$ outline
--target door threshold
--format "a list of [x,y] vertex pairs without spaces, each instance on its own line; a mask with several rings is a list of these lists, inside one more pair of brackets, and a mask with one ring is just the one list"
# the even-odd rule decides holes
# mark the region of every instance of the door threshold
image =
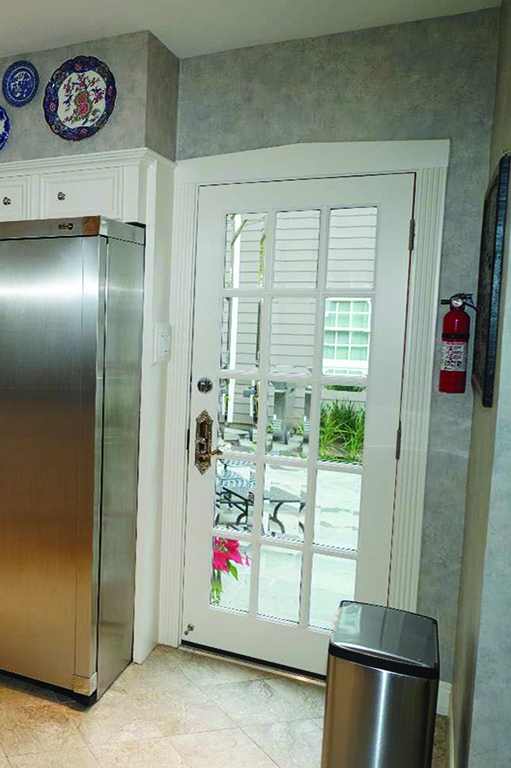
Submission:
[[269,672],[296,681],[314,684],[320,687],[325,687],[326,676],[307,672],[282,665],[272,663],[246,656],[200,645],[187,641],[181,641],[179,649],[183,651],[218,660],[223,660],[235,664],[257,670]]

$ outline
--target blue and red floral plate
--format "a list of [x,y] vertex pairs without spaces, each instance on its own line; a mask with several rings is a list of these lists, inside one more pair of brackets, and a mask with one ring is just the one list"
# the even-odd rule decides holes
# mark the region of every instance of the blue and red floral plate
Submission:
[[93,56],[78,56],[67,61],[53,73],[46,87],[43,105],[46,121],[54,133],[64,139],[72,141],[79,141],[89,138],[95,134],[106,124],[114,109],[117,92],[115,78],[106,64]]

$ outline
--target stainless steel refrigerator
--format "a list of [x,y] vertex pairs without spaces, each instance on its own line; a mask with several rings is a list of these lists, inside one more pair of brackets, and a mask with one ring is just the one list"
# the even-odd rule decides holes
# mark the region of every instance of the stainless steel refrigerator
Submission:
[[88,697],[100,696],[132,659],[135,550],[143,302],[144,228],[94,217],[0,224],[0,669],[58,686]]

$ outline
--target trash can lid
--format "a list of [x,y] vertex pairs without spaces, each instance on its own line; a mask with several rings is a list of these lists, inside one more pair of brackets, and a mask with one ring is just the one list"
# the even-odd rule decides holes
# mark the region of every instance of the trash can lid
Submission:
[[337,623],[331,637],[329,651],[331,655],[374,668],[429,679],[439,679],[438,625],[434,619],[416,614],[381,606],[349,601],[341,601]]

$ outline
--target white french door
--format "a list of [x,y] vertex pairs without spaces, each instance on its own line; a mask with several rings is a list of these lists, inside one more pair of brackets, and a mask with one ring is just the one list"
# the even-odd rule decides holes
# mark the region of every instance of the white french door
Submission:
[[413,204],[414,174],[401,174],[210,186],[200,189],[197,241],[183,625],[184,639],[197,644],[320,674],[325,672],[329,631],[341,598],[386,604],[388,595],[409,266],[409,228]]

